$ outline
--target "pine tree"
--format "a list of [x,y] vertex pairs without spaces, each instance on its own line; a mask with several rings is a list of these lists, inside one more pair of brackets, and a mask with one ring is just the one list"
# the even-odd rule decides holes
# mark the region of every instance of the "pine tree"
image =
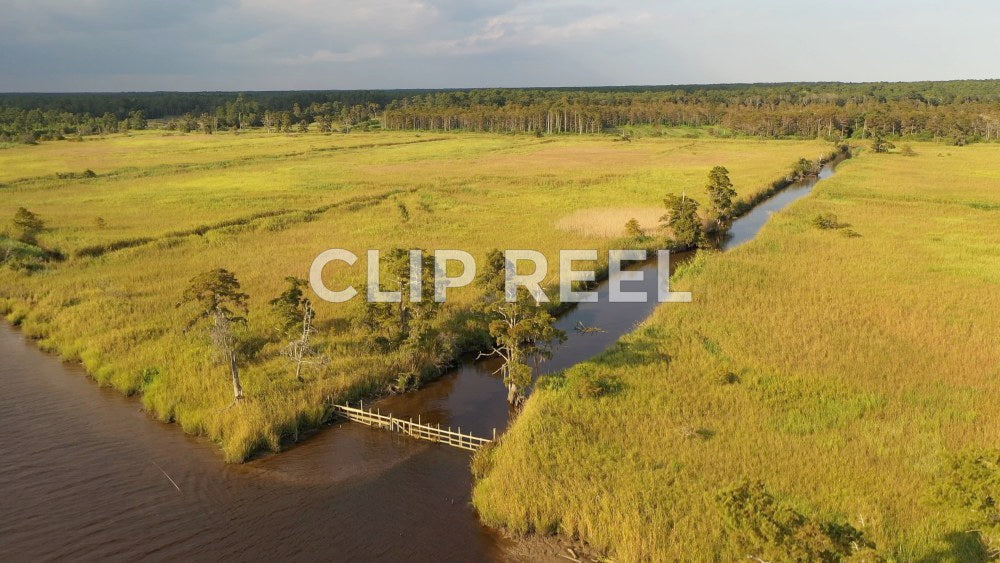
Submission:
[[23,207],[19,207],[15,213],[13,220],[14,226],[21,232],[20,237],[20,241],[30,244],[35,244],[37,235],[41,233],[45,227],[44,221],[36,214]]
[[721,220],[726,220],[732,217],[733,202],[732,198],[737,194],[729,177],[729,172],[725,167],[719,166],[714,166],[710,172],[708,178],[707,190],[711,204],[711,210],[713,214]]
[[235,275],[226,269],[219,268],[205,272],[191,279],[189,286],[185,291],[178,306],[193,302],[199,307],[187,326],[188,330],[204,320],[210,320],[210,334],[217,353],[228,361],[234,392],[234,401],[240,401],[245,397],[240,377],[238,363],[238,343],[233,326],[237,324],[246,324],[246,319],[248,295],[239,291],[240,284]]
[[668,194],[663,201],[668,213],[661,217],[661,222],[672,231],[675,242],[684,247],[695,247],[701,239],[701,221],[698,215],[698,202],[683,195]]

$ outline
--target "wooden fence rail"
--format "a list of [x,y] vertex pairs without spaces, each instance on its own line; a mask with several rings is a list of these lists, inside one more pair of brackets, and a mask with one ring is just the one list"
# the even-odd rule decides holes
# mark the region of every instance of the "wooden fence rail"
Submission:
[[494,429],[492,439],[474,436],[470,433],[462,433],[460,426],[455,432],[449,426],[446,430],[439,425],[422,424],[420,418],[416,421],[394,417],[392,414],[383,414],[377,411],[365,410],[362,403],[359,409],[346,404],[340,405],[334,405],[333,410],[348,420],[389,431],[405,434],[414,438],[440,443],[467,450],[474,451],[496,439],[496,430]]

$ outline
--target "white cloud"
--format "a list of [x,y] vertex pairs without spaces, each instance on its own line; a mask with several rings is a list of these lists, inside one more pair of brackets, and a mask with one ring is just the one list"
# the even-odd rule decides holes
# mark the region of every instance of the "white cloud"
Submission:
[[607,11],[589,15],[565,18],[534,8],[489,18],[479,29],[460,38],[430,41],[418,46],[419,52],[430,55],[464,55],[489,53],[507,49],[517,49],[576,42],[586,40],[612,32],[625,31],[653,20],[653,16],[647,12]]
[[423,29],[440,18],[440,12],[434,6],[420,0],[361,0],[349,1],[333,0],[242,0],[236,12],[241,19],[268,22],[273,26],[282,27],[302,26],[298,29],[320,29],[332,33],[350,33],[356,31],[375,32],[379,30],[396,32]]
[[290,64],[337,63],[354,62],[378,58],[385,55],[388,52],[384,46],[377,44],[364,44],[345,51],[334,52],[327,49],[319,49],[314,51],[309,55],[299,55],[295,57],[279,59],[279,62]]

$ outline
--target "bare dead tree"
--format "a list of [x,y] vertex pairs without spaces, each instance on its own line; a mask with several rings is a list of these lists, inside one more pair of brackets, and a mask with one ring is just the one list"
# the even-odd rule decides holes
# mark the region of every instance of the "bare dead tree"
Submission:
[[283,350],[283,354],[295,367],[295,376],[298,381],[303,382],[302,372],[304,367],[313,365],[324,366],[329,364],[329,357],[319,354],[312,341],[315,330],[314,320],[315,312],[308,299],[304,299],[302,303],[303,314],[301,321],[301,331],[296,338],[290,341]]
[[286,277],[287,287],[279,296],[270,301],[273,310],[281,321],[280,328],[284,333],[289,342],[281,352],[295,367],[295,376],[298,381],[304,381],[302,368],[313,365],[326,365],[330,362],[327,357],[320,355],[313,343],[313,338],[316,331],[315,324],[316,313],[309,300],[304,293],[304,289],[309,284],[306,280],[294,277]]

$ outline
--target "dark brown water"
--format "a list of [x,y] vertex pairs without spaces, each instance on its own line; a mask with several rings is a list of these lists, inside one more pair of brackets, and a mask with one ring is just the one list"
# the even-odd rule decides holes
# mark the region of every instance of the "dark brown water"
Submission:
[[[223,464],[213,444],[184,435],[177,427],[152,421],[135,401],[94,385],[79,366],[65,364],[43,353],[7,325],[0,325],[0,534],[0,561],[47,559],[140,559],[255,560],[272,556],[284,559],[458,561],[505,559],[508,542],[480,525],[470,505],[469,453],[347,423],[328,428],[284,453],[237,466]],[[468,363],[422,390],[385,399],[376,405],[384,412],[441,423],[485,436],[507,425],[506,393],[490,362]],[[655,306],[656,265],[646,264],[643,282],[622,282],[623,291],[649,291],[653,303],[607,303],[608,283],[600,285],[600,302],[581,304],[559,319],[569,338],[540,371],[560,370],[599,354],[649,315]],[[734,223],[727,249],[754,237],[770,214],[811,192],[815,178],[786,189]],[[606,332],[581,333],[572,329],[579,322]],[[821,177],[829,177],[834,167],[827,166]],[[684,259],[674,255],[672,267]]]

